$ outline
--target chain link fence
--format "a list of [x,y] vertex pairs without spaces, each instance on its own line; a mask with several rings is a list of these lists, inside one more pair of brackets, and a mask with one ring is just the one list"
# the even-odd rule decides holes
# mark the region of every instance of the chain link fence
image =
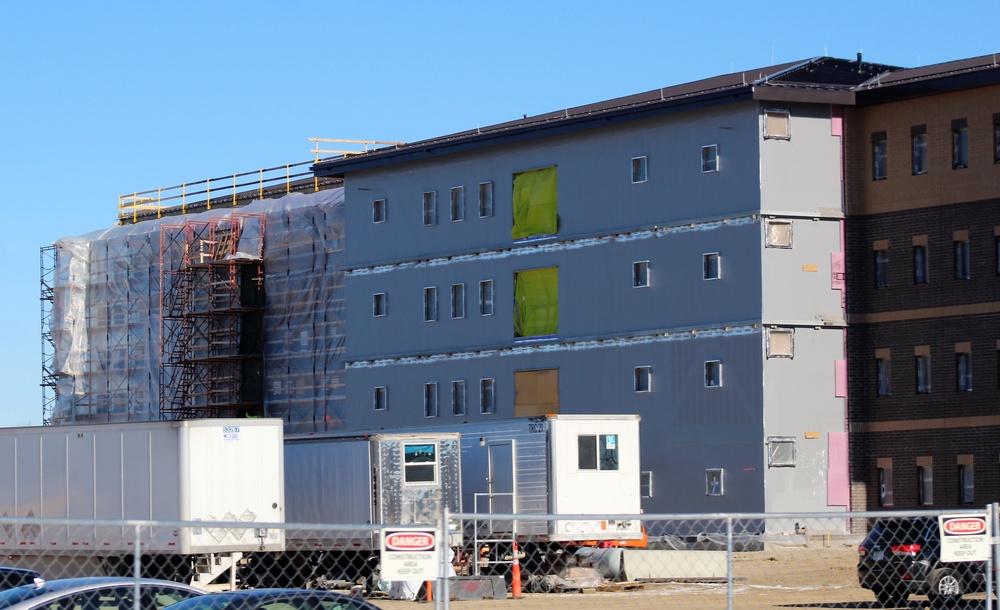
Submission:
[[[403,526],[278,524],[237,522],[172,522],[56,520],[0,517],[0,548],[4,566],[27,569],[43,579],[106,575],[151,577],[189,583],[206,590],[284,587],[344,590],[390,610],[414,601],[433,601],[436,607],[480,607],[476,600],[521,599],[518,605],[550,608],[625,605],[631,608],[887,608],[922,607],[983,608],[995,581],[996,509],[990,506],[978,510],[898,512],[604,516],[445,514],[439,523]],[[440,553],[433,553],[420,536],[391,537],[414,532],[430,535]],[[382,562],[381,544],[396,554]]]

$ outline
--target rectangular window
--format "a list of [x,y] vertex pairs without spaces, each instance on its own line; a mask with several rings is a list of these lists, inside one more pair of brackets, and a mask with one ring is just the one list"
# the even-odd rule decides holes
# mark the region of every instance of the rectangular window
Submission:
[[484,280],[479,282],[479,307],[481,316],[489,316],[494,314],[494,285],[492,280]]
[[431,191],[429,192],[424,192],[422,201],[423,217],[423,224],[426,226],[437,225],[437,210],[436,191]]
[[385,199],[378,199],[373,202],[373,223],[384,223],[387,219],[387,205]]
[[929,354],[915,355],[916,365],[916,390],[918,394],[927,394],[931,393],[931,358]]
[[790,111],[782,109],[769,109],[764,111],[764,139],[773,139],[790,140]]
[[724,496],[724,469],[720,468],[711,468],[705,470],[706,484],[706,496]]
[[887,143],[886,132],[879,132],[873,133],[871,138],[872,146],[873,180],[883,180],[887,178]]
[[721,263],[719,253],[707,253],[703,255],[703,280],[716,280],[721,278]]
[[424,383],[424,417],[438,417],[439,413],[438,404],[438,386],[437,382]]
[[970,252],[969,241],[965,239],[954,241],[954,252],[955,274],[955,279],[970,279],[971,275]]
[[975,500],[974,487],[974,473],[972,460],[970,458],[967,463],[960,463],[958,466],[958,488],[960,504],[973,504]]
[[373,397],[373,405],[375,411],[382,411],[387,410],[388,406],[387,390],[387,386],[379,386],[374,388]]
[[514,417],[522,417],[542,416],[559,413],[559,369],[553,368],[536,370],[520,370],[514,372]]
[[558,267],[520,271],[515,273],[515,282],[514,325],[515,337],[534,337],[555,335],[558,331],[559,309]]
[[767,330],[766,339],[766,353],[768,358],[794,358],[794,330],[785,328],[772,328]]
[[460,416],[466,415],[466,382],[463,380],[452,381],[451,393],[452,403],[452,409],[453,415]]
[[708,145],[701,148],[701,171],[704,173],[719,171],[719,164],[718,145]]
[[875,287],[879,289],[889,287],[889,253],[887,249],[878,249],[874,251],[875,279]]
[[787,436],[768,436],[767,441],[768,467],[795,467],[795,437]]
[[485,182],[479,184],[479,216],[482,218],[491,217],[494,215],[493,192],[493,182]]
[[495,379],[491,378],[485,378],[480,380],[480,414],[491,414],[496,413],[495,392]]
[[705,387],[722,387],[722,365],[720,361],[706,361],[704,364],[704,369],[705,373],[704,380]]
[[639,261],[633,263],[633,287],[637,288],[640,287],[649,287],[649,261]]
[[967,122],[967,119],[958,119],[952,121],[952,139],[953,169],[964,169],[969,167],[968,144],[969,146]]
[[427,287],[423,289],[423,299],[424,321],[429,322],[437,321],[438,317],[437,287]]
[[918,490],[918,505],[925,506],[933,505],[933,467],[929,465],[917,466]]
[[766,234],[765,247],[772,248],[792,248],[792,225],[790,221],[768,219],[766,222],[765,229]]
[[465,219],[465,206],[464,187],[460,186],[451,189],[450,194],[451,195],[450,204],[451,222],[457,222]]
[[890,360],[887,356],[883,358],[877,357],[875,362],[876,364],[876,374],[877,396],[891,396],[890,373]]
[[615,471],[619,470],[619,447],[617,434],[602,434],[598,435],[578,435],[578,470],[586,470]]
[[405,443],[403,447],[404,457],[404,472],[403,483],[408,484],[433,484],[437,482],[437,474],[438,468],[436,444],[432,443]]
[[653,498],[653,476],[652,471],[640,471],[640,498]]
[[[893,506],[893,478],[892,473],[891,460],[887,460],[885,465],[878,467],[877,471],[878,487],[878,507],[889,507]],[[879,461],[882,462],[881,458]]]
[[914,245],[913,250],[914,278],[914,284],[924,284],[928,283],[928,253],[926,245]]
[[647,181],[647,157],[643,156],[639,157],[631,158],[631,181],[633,184],[644,183]]
[[513,217],[512,238],[516,240],[540,236],[555,235],[558,229],[557,182],[556,166],[513,174]]
[[386,293],[377,293],[373,295],[373,317],[382,317],[387,315],[387,297]]
[[634,391],[643,393],[651,391],[651,366],[640,366],[634,368]]
[[971,361],[971,352],[958,352],[956,355],[957,391],[973,391]]
[[911,127],[912,157],[912,175],[921,175],[927,173],[927,134],[925,125]]
[[451,285],[451,315],[452,319],[461,319],[465,317],[465,284],[463,283]]

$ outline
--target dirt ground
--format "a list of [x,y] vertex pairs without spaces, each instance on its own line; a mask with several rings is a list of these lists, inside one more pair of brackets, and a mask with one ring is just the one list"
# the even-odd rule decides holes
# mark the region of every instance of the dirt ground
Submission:
[[[857,560],[856,542],[833,541],[814,546],[785,547],[777,546],[758,552],[733,554],[733,608],[755,610],[787,608],[879,608],[872,593],[858,586],[855,568]],[[594,610],[616,607],[620,610],[672,608],[725,610],[728,606],[727,582],[646,583],[634,591],[593,591],[551,594],[525,594],[519,599],[464,601],[450,601],[450,608],[457,610],[499,610],[515,607],[519,610]],[[373,599],[373,603],[386,610],[416,610],[413,606],[430,609],[434,603]],[[983,595],[974,595],[957,610],[974,610],[983,608]],[[909,610],[921,610],[928,607],[926,598],[914,597],[908,605]]]

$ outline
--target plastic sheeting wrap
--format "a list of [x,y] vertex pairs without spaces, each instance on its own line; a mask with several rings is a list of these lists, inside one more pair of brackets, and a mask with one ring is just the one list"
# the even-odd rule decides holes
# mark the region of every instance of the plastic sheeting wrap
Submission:
[[[56,383],[56,399],[51,416],[53,424],[160,420],[160,369],[161,355],[160,292],[161,270],[175,269],[181,264],[175,248],[160,252],[161,227],[241,214],[263,214],[265,294],[264,325],[265,415],[284,419],[287,432],[310,432],[345,428],[344,389],[342,382],[344,335],[343,284],[343,188],[336,188],[309,194],[293,193],[279,199],[261,200],[236,208],[228,207],[121,226],[57,241],[50,331],[55,348],[53,366]],[[260,239],[253,231],[242,239]]]

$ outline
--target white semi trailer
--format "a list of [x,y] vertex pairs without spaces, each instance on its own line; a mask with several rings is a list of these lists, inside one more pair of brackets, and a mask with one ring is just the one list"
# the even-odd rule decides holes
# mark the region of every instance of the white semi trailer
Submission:
[[[17,518],[64,520],[64,523],[6,523],[0,529],[0,552],[8,557],[7,562],[36,568],[41,567],[46,578],[85,574],[125,574],[131,570],[136,542],[140,545],[145,574],[205,583],[234,565],[244,553],[284,550],[284,532],[280,529],[252,528],[253,523],[281,523],[284,519],[282,421],[274,419],[205,419],[188,421],[163,421],[11,428],[0,430],[0,516]],[[233,522],[234,527],[179,528],[175,527],[140,528],[138,540],[134,528],[120,526],[122,520]],[[120,522],[115,526],[73,524],[72,520],[103,520]]]

